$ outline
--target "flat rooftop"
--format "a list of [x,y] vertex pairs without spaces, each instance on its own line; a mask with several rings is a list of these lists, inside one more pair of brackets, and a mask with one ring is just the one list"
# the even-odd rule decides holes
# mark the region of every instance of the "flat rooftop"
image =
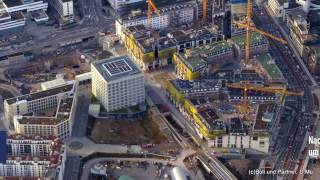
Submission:
[[246,133],[246,129],[245,126],[240,118],[231,118],[229,124],[229,133]]
[[49,125],[55,125],[60,123],[69,119],[69,117],[71,114],[71,110],[73,103],[73,98],[67,98],[65,99],[60,101],[59,105],[58,105],[56,113],[54,117],[50,117],[32,116],[19,116],[17,117],[20,124],[30,124]]
[[218,115],[217,115],[213,109],[209,108],[201,109],[199,107],[198,112],[199,116],[200,114],[201,119],[207,126],[209,130],[224,130],[225,128],[224,122],[220,120]]
[[8,8],[22,5],[31,3],[35,2],[44,1],[42,0],[3,0],[3,1],[6,5]]
[[11,104],[17,103],[16,102],[25,100],[28,101],[32,101],[38,99],[44,98],[50,96],[57,95],[57,94],[66,92],[71,91],[74,87],[74,83],[67,85],[55,88],[54,88],[47,90],[34,93],[29,94],[16,97],[15,97],[8,99],[4,100],[10,105]]
[[259,63],[266,71],[272,79],[276,80],[283,79],[282,73],[281,72],[277,65],[275,63],[270,54],[258,54],[256,57],[256,59]]
[[[260,34],[256,32],[251,32],[250,37],[250,46],[254,46],[262,44],[264,44],[268,43],[267,39],[263,36]],[[246,42],[246,35],[244,34],[245,35],[241,35],[232,37],[232,41],[238,46],[242,48],[242,49],[245,48]]]
[[207,62],[201,57],[200,58],[200,54],[196,54],[191,52],[191,56],[188,57],[185,53],[177,53],[177,59],[178,59],[184,64],[192,71],[194,72],[207,66]]
[[262,131],[266,130],[267,126],[267,122],[262,121],[262,119],[265,113],[268,112],[272,112],[274,105],[275,104],[269,103],[265,103],[263,104],[259,104],[257,115],[254,123],[253,129],[258,131]]
[[120,78],[137,74],[140,74],[141,72],[132,61],[128,56],[120,56],[122,57],[117,57],[109,59],[105,59],[97,61],[92,63],[95,68],[104,78],[107,81],[115,80]]
[[170,83],[179,91],[185,93],[200,92],[200,90],[205,91],[213,91],[221,88],[221,83],[217,80],[205,79],[190,81],[188,80],[175,79],[170,81]]
[[210,59],[210,56],[214,56],[228,52],[231,52],[232,50],[230,45],[225,41],[218,41],[220,42],[216,42],[208,44],[194,48],[191,49],[194,58],[200,58],[196,56],[200,56],[204,58],[205,59]]
[[[143,2],[137,3],[135,4],[137,5],[132,5],[127,8],[124,8],[127,10],[122,11],[120,15],[120,19],[123,20],[128,20],[142,18],[142,17],[145,18],[147,17],[147,2],[146,4],[144,0]],[[185,7],[187,6],[192,7],[191,4],[187,4],[190,2],[192,2],[192,0],[156,0],[158,1],[153,1],[157,8],[160,12],[160,14],[165,14],[170,11],[176,8],[181,9],[179,8]],[[156,15],[153,13],[154,16],[158,16]]]

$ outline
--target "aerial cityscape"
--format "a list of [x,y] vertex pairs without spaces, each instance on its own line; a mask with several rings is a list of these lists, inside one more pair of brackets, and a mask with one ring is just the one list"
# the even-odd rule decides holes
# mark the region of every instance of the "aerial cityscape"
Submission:
[[320,180],[320,0],[0,0],[0,180]]

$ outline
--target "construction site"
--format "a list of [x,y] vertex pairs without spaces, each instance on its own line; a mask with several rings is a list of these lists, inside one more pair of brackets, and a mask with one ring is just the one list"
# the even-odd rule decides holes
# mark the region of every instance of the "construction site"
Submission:
[[[227,153],[236,150],[242,152],[247,149],[251,149],[268,154],[271,136],[269,133],[277,118],[279,111],[283,105],[286,96],[302,96],[304,92],[287,90],[287,81],[270,53],[269,39],[285,44],[285,40],[256,28],[251,18],[251,7],[250,2],[238,5],[232,4],[230,9],[234,9],[232,19],[232,27],[234,31],[230,38],[226,32],[224,27],[227,22],[224,2],[204,0],[199,2],[189,1],[179,1],[179,3],[154,3],[148,0],[146,9],[132,10],[121,16],[116,20],[116,33],[122,45],[126,47],[128,53],[139,67],[146,72],[164,68],[168,66],[173,66],[173,72],[178,79],[168,80],[166,86],[162,80],[161,85],[166,88],[167,95],[180,112],[195,126],[199,136],[206,140],[208,146]],[[197,18],[189,18],[183,14],[190,12],[192,2],[198,11],[194,14]],[[241,138],[241,143],[236,140]]]

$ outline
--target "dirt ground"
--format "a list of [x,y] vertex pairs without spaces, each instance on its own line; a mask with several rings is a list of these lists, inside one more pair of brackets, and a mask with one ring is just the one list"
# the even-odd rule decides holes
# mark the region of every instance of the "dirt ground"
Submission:
[[166,88],[167,86],[168,81],[172,79],[168,73],[162,72],[154,76],[154,79],[162,86],[160,87]]
[[160,130],[157,124],[151,119],[148,113],[143,119],[131,121],[118,119],[117,120],[105,119],[96,119],[94,127],[91,134],[91,138],[95,141],[100,143],[117,144],[148,144],[150,143],[155,144],[159,144],[167,142],[166,138]]

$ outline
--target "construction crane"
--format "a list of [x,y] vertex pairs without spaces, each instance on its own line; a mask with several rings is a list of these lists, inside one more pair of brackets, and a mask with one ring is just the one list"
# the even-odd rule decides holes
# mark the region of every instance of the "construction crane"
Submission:
[[203,8],[203,17],[202,17],[204,22],[208,21],[207,20],[207,11],[206,13],[207,7],[206,9],[207,5],[207,0],[203,0],[202,4]]
[[[245,68],[249,67],[250,61],[250,37],[251,31],[254,31],[259,33],[264,36],[271,38],[284,44],[288,44],[285,40],[263,31],[256,28],[251,25],[252,21],[251,20],[251,0],[247,0],[247,9],[246,20],[245,24],[243,24],[239,22],[232,22],[239,27],[244,28],[245,28],[246,32],[246,36],[245,57]],[[226,86],[233,87],[243,89],[243,107],[242,105],[243,110],[240,110],[245,114],[243,115],[247,116],[249,107],[248,106],[247,91],[250,90],[261,91],[266,92],[277,93],[282,95],[281,100],[281,104],[283,100],[285,95],[301,95],[298,93],[296,94],[292,92],[287,91],[286,89],[280,90],[273,89],[271,88],[251,87],[247,81],[243,81],[243,86],[238,86],[230,84]]]
[[160,22],[161,20],[161,16],[160,12],[152,1],[153,0],[147,0],[148,7],[148,11],[147,15],[148,19],[148,23],[151,27],[152,12],[153,12],[158,15]]
[[251,31],[254,31],[259,33],[265,36],[280,42],[284,44],[286,44],[288,43],[284,40],[271,34],[258,29],[252,26],[251,25],[251,0],[248,0],[247,3],[247,7],[246,22],[247,23],[243,24],[239,22],[232,22],[236,25],[242,28],[245,28],[246,30],[246,51],[245,64],[248,65],[249,65],[250,61],[250,35]]
[[262,86],[255,86],[249,85],[247,81],[245,81],[244,80],[243,85],[238,83],[226,83],[226,87],[230,88],[241,89],[243,90],[243,110],[241,110],[246,116],[248,113],[248,101],[247,97],[248,91],[252,90],[253,91],[257,91],[271,93],[280,94],[281,96],[280,101],[282,105],[284,98],[286,95],[293,96],[303,96],[304,92],[298,92],[288,91],[287,89],[283,88],[266,87]]

